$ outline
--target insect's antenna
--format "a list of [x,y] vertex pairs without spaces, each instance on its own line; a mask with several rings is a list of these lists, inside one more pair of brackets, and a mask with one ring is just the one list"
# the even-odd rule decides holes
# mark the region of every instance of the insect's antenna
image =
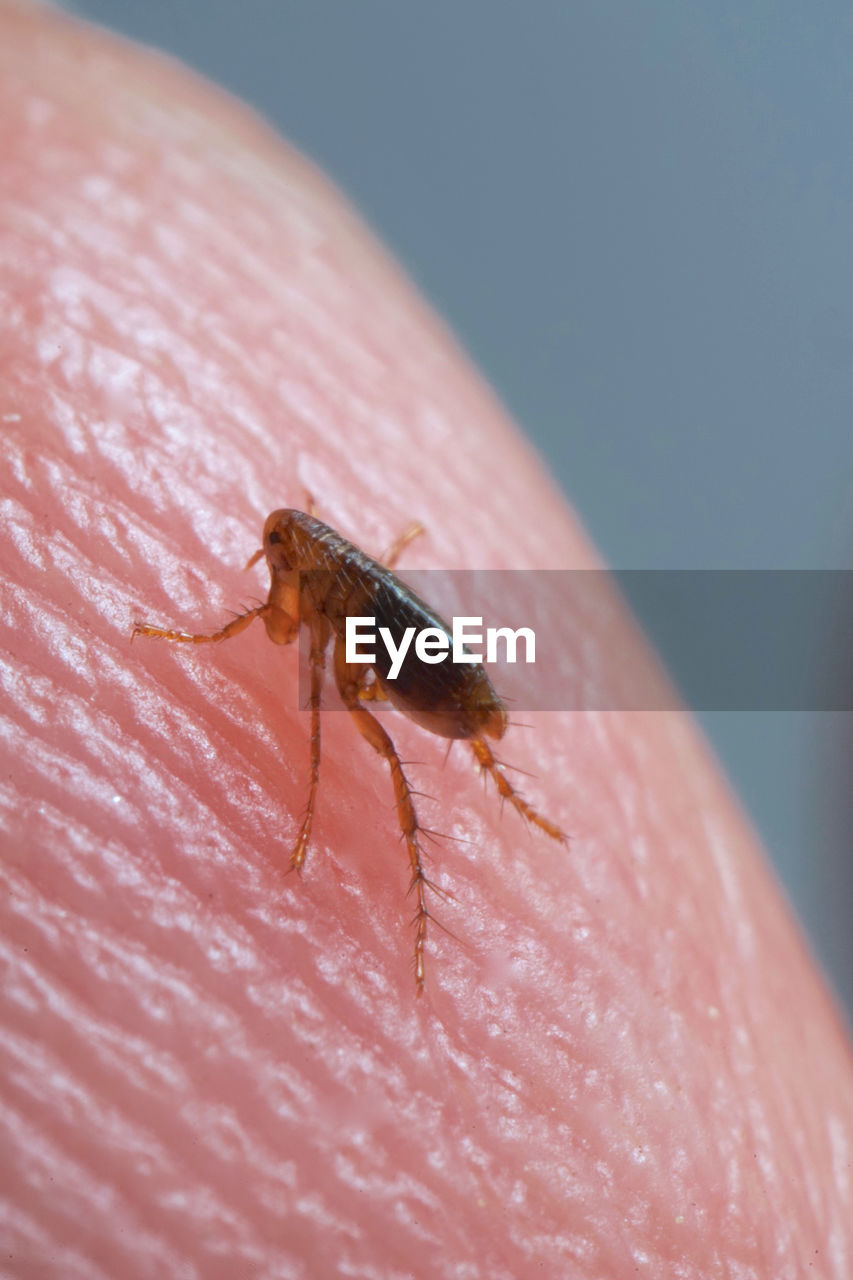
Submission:
[[247,571],[253,567],[264,555],[264,549],[260,548],[252,554],[244,567],[244,571]]

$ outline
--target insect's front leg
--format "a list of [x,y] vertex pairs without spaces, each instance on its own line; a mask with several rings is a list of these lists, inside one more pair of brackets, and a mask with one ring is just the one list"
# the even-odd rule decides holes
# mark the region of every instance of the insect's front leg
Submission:
[[243,631],[256,618],[266,618],[270,607],[266,604],[242,613],[213,633],[188,633],[178,630],[164,628],[145,623],[135,623],[131,635],[131,641],[138,636],[158,638],[174,641],[197,644],[211,642],[217,642],[229,639]]
[[263,616],[268,637],[274,643],[285,645],[292,644],[297,637],[300,626],[299,617],[269,603],[262,609],[260,616]]

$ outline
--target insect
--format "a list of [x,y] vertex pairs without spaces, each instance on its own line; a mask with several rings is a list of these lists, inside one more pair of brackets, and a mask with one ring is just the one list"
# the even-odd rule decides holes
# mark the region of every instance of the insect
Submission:
[[390,735],[365,703],[386,699],[413,721],[441,738],[467,740],[481,769],[493,778],[502,801],[508,801],[522,817],[556,840],[567,840],[561,829],[534,809],[507,780],[486,739],[501,739],[507,728],[507,712],[482,665],[474,662],[426,664],[410,649],[395,679],[390,678],[390,656],[377,645],[373,663],[348,662],[345,640],[347,618],[371,616],[399,639],[405,628],[434,628],[449,638],[448,625],[391,571],[404,547],[422,530],[415,524],[395,541],[380,561],[371,557],[312,514],[289,508],[272,512],[265,522],[262,547],[249,559],[248,569],[265,556],[271,577],[267,602],[240,614],[212,634],[193,634],[142,623],[135,624],[131,637],[144,636],[194,644],[225,641],[242,632],[255,618],[263,620],[269,639],[282,646],[294,642],[302,626],[309,632],[310,776],[307,807],[289,860],[293,870],[302,871],[310,840],[319,781],[321,750],[321,697],[328,646],[333,641],[334,678],[341,697],[362,736],[387,763],[391,775],[399,825],[405,842],[411,871],[410,893],[416,898],[414,972],[418,995],[424,988],[426,930],[432,916],[427,906],[427,890],[443,894],[425,874],[419,837],[428,834],[418,820],[409,781]]

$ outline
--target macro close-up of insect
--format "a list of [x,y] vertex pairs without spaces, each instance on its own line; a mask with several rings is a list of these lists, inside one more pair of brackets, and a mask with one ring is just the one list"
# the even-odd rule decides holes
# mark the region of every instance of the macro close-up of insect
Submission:
[[[319,784],[321,749],[321,703],[327,651],[332,642],[334,676],[338,692],[362,736],[389,765],[398,819],[411,869],[410,893],[416,898],[414,968],[417,994],[423,991],[425,972],[424,954],[430,913],[427,903],[427,890],[445,895],[425,874],[419,837],[429,834],[418,820],[411,787],[391,736],[365,704],[385,699],[421,727],[442,738],[467,740],[481,770],[493,779],[502,802],[508,801],[521,817],[556,840],[566,842],[564,831],[530,805],[510,783],[486,739],[502,739],[508,727],[507,711],[482,664],[469,657],[459,663],[422,657],[423,648],[407,643],[415,632],[433,637],[433,646],[449,650],[452,632],[444,620],[392,572],[402,550],[423,529],[412,524],[379,560],[371,557],[311,513],[282,508],[269,515],[263,530],[263,546],[248,560],[248,569],[265,556],[271,578],[267,602],[242,612],[215,632],[198,634],[136,622],[132,635],[196,644],[223,641],[238,635],[256,618],[263,620],[269,639],[282,646],[294,642],[304,626],[309,640],[310,778],[306,810],[290,855],[291,868],[301,873],[309,845]],[[347,651],[348,622],[369,619],[388,637],[388,645],[358,662]]]

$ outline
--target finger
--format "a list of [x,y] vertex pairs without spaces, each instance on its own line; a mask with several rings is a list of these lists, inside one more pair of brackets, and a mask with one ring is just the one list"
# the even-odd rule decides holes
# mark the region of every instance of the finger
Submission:
[[[537,777],[530,800],[571,832],[570,849],[531,835],[479,788],[461,751],[439,773],[442,745],[396,716],[393,738],[417,785],[441,794],[423,821],[471,841],[434,849],[427,874],[456,896],[441,918],[466,945],[432,930],[426,996],[416,1002],[408,967],[406,875],[386,773],[342,714],[326,713],[312,856],[301,885],[284,874],[307,794],[308,730],[297,703],[296,650],[270,644],[259,624],[221,646],[128,645],[137,617],[197,633],[216,629],[244,590],[241,569],[268,512],[314,491],[326,519],[366,547],[380,547],[412,517],[430,528],[430,546],[412,545],[412,562],[453,567],[592,566],[595,558],[535,459],[443,330],[323,179],[242,108],[172,64],[46,13],[6,8],[0,20],[3,328],[4,602],[3,864],[5,1185],[12,1256],[68,1276],[257,1274],[623,1275],[640,1265],[691,1276],[804,1269],[818,1247],[828,1274],[845,1275],[853,1247],[847,1157],[853,1113],[850,1061],[839,1024],[747,828],[689,722],[679,715],[541,715],[510,756]],[[592,618],[583,642],[592,650],[610,643]]]

